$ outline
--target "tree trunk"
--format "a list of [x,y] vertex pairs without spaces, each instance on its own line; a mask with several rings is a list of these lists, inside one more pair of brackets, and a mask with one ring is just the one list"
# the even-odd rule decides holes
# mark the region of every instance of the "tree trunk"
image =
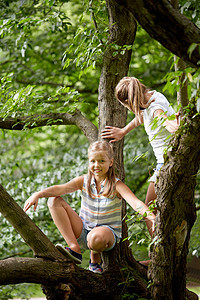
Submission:
[[186,263],[188,251],[188,245],[191,229],[195,221],[196,215],[196,209],[194,201],[194,193],[196,182],[196,177],[200,164],[200,115],[196,112],[194,107],[191,105],[190,114],[185,119],[184,124],[181,124],[180,128],[172,140],[164,165],[161,169],[158,181],[156,185],[157,203],[158,206],[157,211],[155,237],[155,242],[153,245],[153,252],[151,256],[152,262],[150,269],[150,277],[152,281],[152,293],[153,299],[186,299]]
[[[50,277],[47,272],[42,272],[41,278],[37,276],[38,280],[43,284],[43,289],[48,299],[79,299],[119,299],[123,293],[137,294],[141,297],[148,297],[146,270],[135,261],[128,246],[128,241],[119,244],[113,251],[103,255],[105,271],[103,276],[99,276],[88,271],[75,266],[75,269],[68,265],[67,270],[68,276],[64,273],[66,279],[60,278],[61,275],[55,274],[53,270],[54,261],[52,256],[52,269],[48,264],[49,272],[55,275]],[[124,44],[128,45],[132,45],[135,37],[136,27],[136,23],[132,15],[124,11],[124,9],[118,5],[114,5],[114,1],[107,1],[110,24],[110,32],[108,48],[105,52],[101,77],[99,87],[99,132],[103,129],[105,125],[111,125],[121,127],[125,126],[127,114],[126,110],[122,105],[118,103],[114,97],[114,89],[119,80],[127,74],[131,55],[131,50],[126,50],[124,54],[120,54]],[[121,179],[124,180],[123,157],[123,139],[114,145],[118,172]],[[113,55],[114,50],[111,46],[115,43],[122,48],[116,56]],[[18,264],[12,262],[12,264],[18,272],[24,263]],[[16,227],[15,216],[13,215],[9,220],[14,227]],[[125,223],[123,225],[123,237],[127,236],[127,229]],[[32,239],[29,244],[33,250],[37,247]],[[27,260],[26,265],[30,271],[30,266],[34,262]],[[30,231],[34,230],[34,225],[29,223]],[[30,281],[34,280],[27,270],[28,277]],[[24,226],[19,233],[24,237]],[[45,236],[41,236],[40,244],[44,242]],[[45,262],[41,264],[42,269],[46,269]],[[6,263],[8,268],[9,262],[4,261],[4,268]],[[40,253],[39,257],[43,257],[44,253]],[[123,204],[124,215],[125,213],[125,204]],[[37,235],[39,231],[37,229],[34,234]],[[45,275],[49,278],[49,284]],[[6,282],[9,283],[9,275]],[[22,217],[25,212],[21,211]],[[23,281],[28,280],[22,277]],[[17,211],[13,209],[13,214]],[[52,278],[56,279],[52,283]],[[9,272],[16,275],[17,273]],[[142,275],[144,279],[140,279]],[[3,280],[2,284],[6,284]],[[33,265],[31,269],[34,270]],[[55,247],[52,245],[55,251]]]
[[[122,128],[126,125],[127,111],[115,98],[114,91],[117,84],[121,78],[127,75],[132,52],[132,50],[127,50],[124,45],[132,46],[134,41],[137,28],[136,22],[132,14],[125,10],[113,0],[106,0],[109,17],[109,23],[110,29],[109,34],[108,45],[104,55],[103,65],[99,85],[99,97],[98,101],[99,113],[99,135],[106,125],[115,126]],[[118,177],[123,181],[125,176],[124,171],[123,155],[124,139],[114,143],[114,148],[116,168]],[[121,250],[129,256],[131,257],[131,254],[128,248],[128,242],[124,243],[122,248],[115,247],[115,249],[109,253],[104,254],[104,267],[109,269],[109,265],[117,262],[118,264],[121,257]],[[123,237],[127,237],[127,227],[124,221],[123,224]],[[123,200],[123,216],[125,215],[126,209],[126,205]],[[114,45],[117,45],[117,51]]]
[[[121,127],[126,126],[127,111],[115,98],[114,91],[117,84],[121,78],[127,75],[132,51],[122,47],[127,44],[132,47],[135,37],[137,26],[132,14],[127,11],[120,5],[116,4],[114,0],[107,0],[107,5],[109,16],[110,29],[107,48],[104,55],[102,70],[99,85],[99,96],[98,100],[99,116],[99,135],[106,125]],[[124,179],[123,160],[123,140],[122,140],[114,144],[116,165],[117,164],[116,168],[119,173],[119,178]],[[117,46],[119,50],[115,50]]]

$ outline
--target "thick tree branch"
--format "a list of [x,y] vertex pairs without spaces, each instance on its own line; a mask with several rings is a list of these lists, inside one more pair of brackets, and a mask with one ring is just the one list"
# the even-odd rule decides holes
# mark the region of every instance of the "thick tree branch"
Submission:
[[35,256],[45,258],[51,260],[57,260],[64,259],[64,257],[55,247],[46,236],[33,222],[29,217],[23,210],[13,199],[0,184],[0,212],[10,223],[18,232],[23,238],[28,245],[30,246],[33,251]]
[[71,262],[62,262],[46,260],[39,258],[23,258],[17,257],[19,258],[12,258],[0,260],[0,281],[1,285],[12,284],[16,284],[25,282],[43,284],[48,284],[57,282],[61,280],[63,281],[70,280],[74,270],[74,264]]
[[143,28],[148,32],[150,36],[158,41],[166,48],[179,57],[196,67],[199,67],[200,55],[198,46],[192,53],[190,58],[188,51],[189,47],[194,43],[199,44],[200,42],[200,29],[187,18],[171,5],[170,1],[166,0],[115,0],[119,3],[128,9],[132,13]]
[[98,131],[95,125],[85,117],[83,116],[79,110],[75,110],[77,111],[72,115],[67,113],[53,113],[37,115],[29,116],[14,118],[9,117],[5,119],[1,118],[0,119],[0,128],[4,129],[15,130],[22,130],[25,128],[30,128],[30,129],[38,127],[54,125],[75,125],[83,131],[83,132],[90,142],[97,140],[98,135]]
[[[120,270],[121,266],[118,266],[117,272],[115,272],[115,276],[113,276],[113,271],[107,272],[102,276],[100,276],[88,270],[83,269],[72,263],[54,261],[54,262],[38,258],[11,258],[0,261],[0,283],[1,285],[26,282],[32,283],[36,283],[51,286],[52,284],[55,290],[55,284],[59,284],[61,282],[67,286],[72,286],[77,291],[79,291],[79,299],[111,299],[113,295],[117,294],[117,290],[119,296],[123,287],[132,289],[136,292],[139,291],[142,296],[147,297],[148,293],[146,289],[146,285],[140,278],[136,276],[134,281],[133,281],[127,285],[125,280],[131,269],[121,272]],[[88,289],[90,292],[90,298],[88,296]]]

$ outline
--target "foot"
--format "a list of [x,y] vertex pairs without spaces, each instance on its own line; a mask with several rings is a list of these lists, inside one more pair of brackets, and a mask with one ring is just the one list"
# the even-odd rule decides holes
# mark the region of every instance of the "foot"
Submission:
[[63,254],[75,262],[75,263],[80,264],[81,264],[82,260],[82,255],[74,251],[68,247],[64,247],[64,246],[60,244],[56,244],[56,248]]
[[150,261],[151,260],[147,260],[145,261],[139,261],[140,265],[141,263],[142,265],[147,267],[149,265]]
[[91,260],[89,263],[89,270],[93,272],[98,274],[102,274],[103,273],[102,262],[100,263],[91,263]]

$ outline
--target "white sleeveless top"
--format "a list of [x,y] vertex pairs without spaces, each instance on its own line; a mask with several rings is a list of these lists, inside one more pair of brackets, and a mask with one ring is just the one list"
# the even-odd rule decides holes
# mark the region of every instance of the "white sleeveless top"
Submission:
[[[143,112],[144,126],[149,138],[149,140],[153,148],[153,150],[157,160],[157,163],[164,163],[164,159],[163,155],[167,144],[167,140],[170,135],[169,131],[163,127],[161,118],[160,121],[159,119],[156,125],[153,122],[153,115],[155,111],[159,109],[163,110],[166,115],[169,116],[175,114],[174,110],[170,105],[168,101],[164,95],[156,91],[153,91],[153,95],[151,97],[148,102],[151,102],[151,103],[148,108],[146,108]],[[154,100],[153,102],[150,101]]]

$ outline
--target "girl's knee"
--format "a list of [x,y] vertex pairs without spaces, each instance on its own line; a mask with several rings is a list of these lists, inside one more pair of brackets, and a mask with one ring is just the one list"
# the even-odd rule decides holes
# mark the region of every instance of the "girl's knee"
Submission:
[[102,235],[97,232],[93,232],[91,231],[88,235],[87,237],[88,247],[90,249],[98,251],[103,251],[106,247],[107,246],[106,243],[105,239],[104,239],[103,235]]
[[50,208],[58,205],[58,203],[61,203],[62,198],[60,197],[49,197],[47,203],[48,207]]

